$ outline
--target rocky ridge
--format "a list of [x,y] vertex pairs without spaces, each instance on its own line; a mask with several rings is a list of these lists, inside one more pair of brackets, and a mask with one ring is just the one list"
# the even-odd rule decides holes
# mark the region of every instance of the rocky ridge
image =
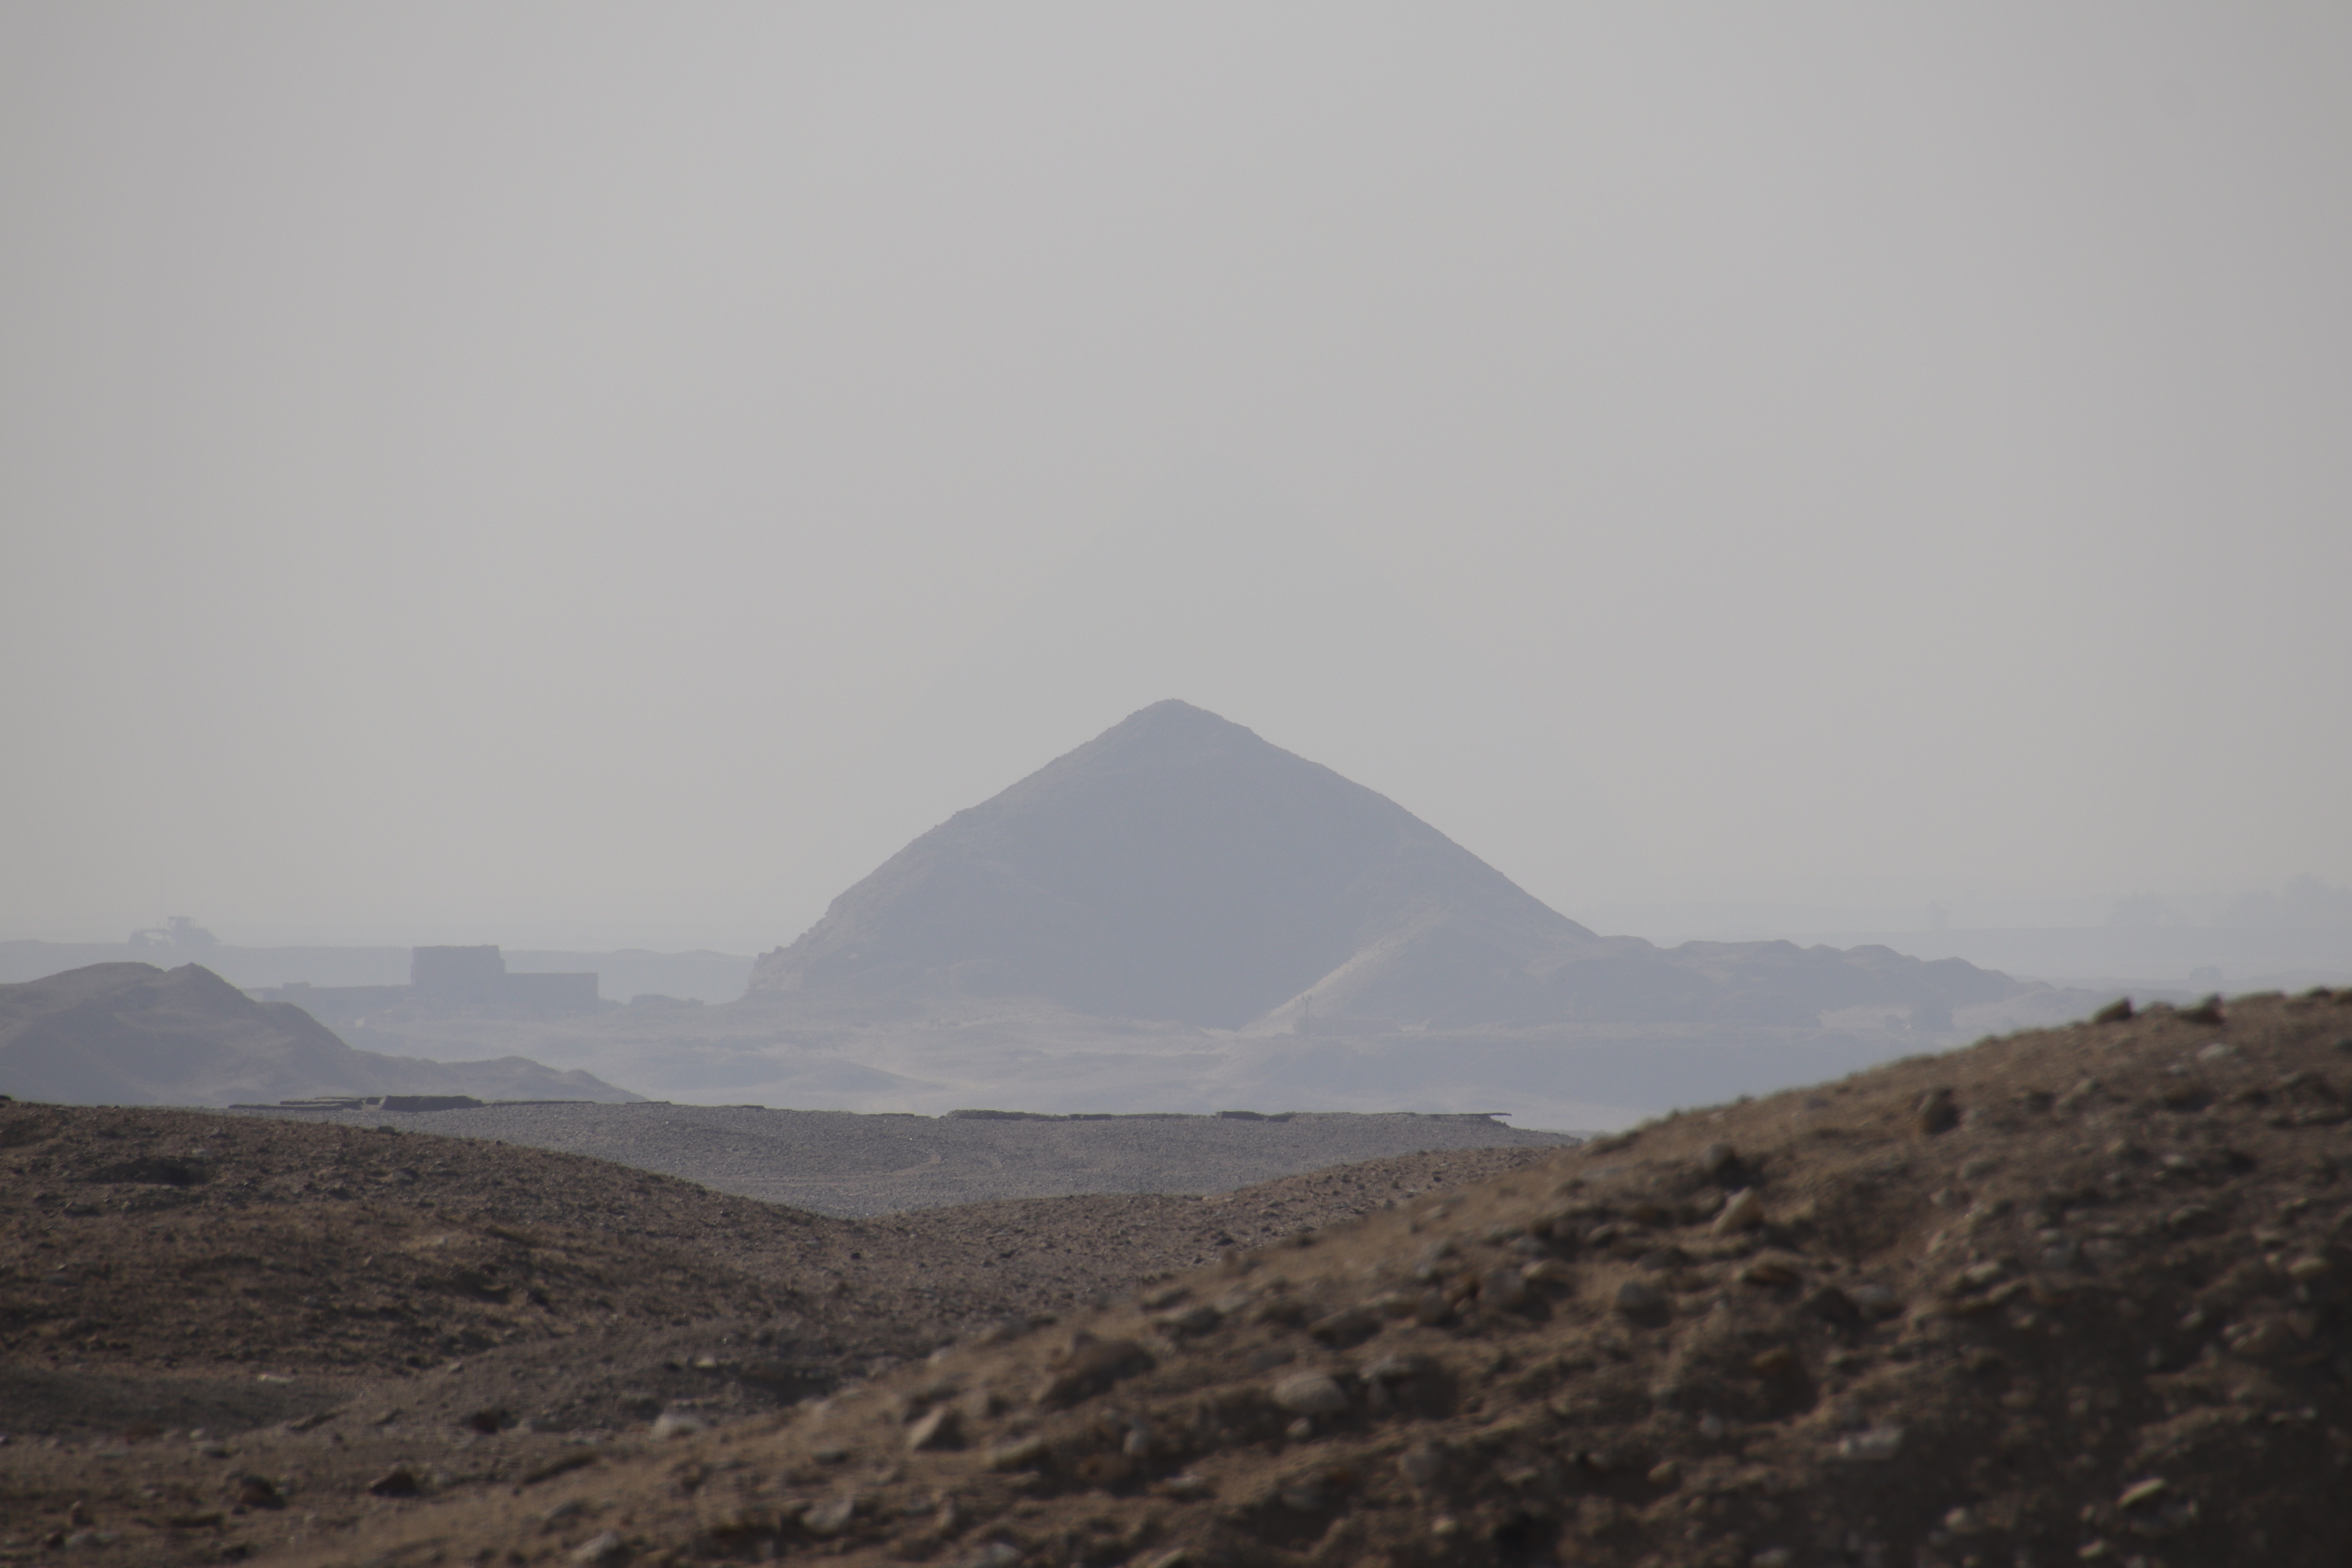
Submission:
[[486,1061],[443,1062],[356,1050],[302,1009],[284,1003],[257,1003],[201,965],[190,963],[165,972],[144,963],[99,963],[0,988],[0,1091],[25,1100],[88,1103],[226,1104],[328,1095],[438,1094],[504,1099],[628,1100],[635,1097],[582,1070],[558,1071],[518,1056]]
[[673,1441],[539,1489],[421,1505],[297,1561],[624,1563],[817,1556],[964,1565],[1510,1564],[1905,1565],[2339,1563],[2352,1542],[2352,993],[2122,1016],[1889,1066],[1836,1084],[1661,1121],[1486,1183],[1153,1283],[1121,1302],[1042,1331],[992,1330],[842,1395]]

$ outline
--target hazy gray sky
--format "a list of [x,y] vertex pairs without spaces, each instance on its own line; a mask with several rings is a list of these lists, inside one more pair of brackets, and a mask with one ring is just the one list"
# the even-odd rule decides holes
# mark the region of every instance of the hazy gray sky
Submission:
[[251,942],[299,935],[772,946],[906,839],[1159,697],[1183,696],[1390,795],[1570,914],[1640,900],[2087,899],[2352,879],[2352,10],[2339,5],[1783,6],[46,5],[16,0],[0,32],[0,936],[112,935],[175,910]]

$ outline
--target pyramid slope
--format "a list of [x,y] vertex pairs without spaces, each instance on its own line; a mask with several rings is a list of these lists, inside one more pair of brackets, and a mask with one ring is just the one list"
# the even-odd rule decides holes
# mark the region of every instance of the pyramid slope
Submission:
[[1297,996],[1380,938],[1402,929],[1468,920],[1525,961],[1598,946],[1599,940],[1390,800],[1201,709],[1172,700],[1156,704],[923,836],[834,902],[824,918],[791,947],[764,956],[752,980],[755,993],[908,986],[940,977],[998,994],[1044,996],[1078,1012],[1235,1028]]

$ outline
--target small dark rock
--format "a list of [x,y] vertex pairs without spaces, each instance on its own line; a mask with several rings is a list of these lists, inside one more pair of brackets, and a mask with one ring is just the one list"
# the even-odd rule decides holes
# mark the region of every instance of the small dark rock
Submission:
[[2207,1026],[2221,1026],[2226,1021],[2221,998],[2219,994],[2210,994],[2194,1006],[2179,1012],[2178,1016],[2182,1021]]
[[413,1498],[421,1494],[422,1488],[417,1477],[406,1467],[395,1467],[371,1483],[367,1489],[372,1495],[385,1498]]

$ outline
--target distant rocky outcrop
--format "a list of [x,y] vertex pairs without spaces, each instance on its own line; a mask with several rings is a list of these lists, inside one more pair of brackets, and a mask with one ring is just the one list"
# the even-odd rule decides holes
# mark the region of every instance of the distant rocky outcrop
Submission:
[[582,1071],[558,1071],[522,1058],[446,1063],[355,1050],[298,1006],[253,1001],[207,969],[194,963],[165,971],[144,963],[96,964],[20,984],[0,985],[0,1091],[19,1099],[70,1103],[221,1105],[334,1095],[469,1095],[483,1099],[634,1100],[639,1098]]
[[831,1005],[939,1003],[957,995],[1040,997],[1077,1014],[1177,1022],[1247,1034],[1352,1034],[1573,1023],[1819,1027],[1844,1023],[1933,1034],[1953,1030],[1956,1010],[2009,999],[2029,988],[1956,959],[1927,963],[1884,948],[1801,949],[1787,942],[1690,943],[1665,951],[1638,938],[1605,938],[1561,915],[1395,803],[1204,710],[1171,700],[1146,709],[992,798],[926,833],[844,894],[797,942],[761,957],[751,995]]

